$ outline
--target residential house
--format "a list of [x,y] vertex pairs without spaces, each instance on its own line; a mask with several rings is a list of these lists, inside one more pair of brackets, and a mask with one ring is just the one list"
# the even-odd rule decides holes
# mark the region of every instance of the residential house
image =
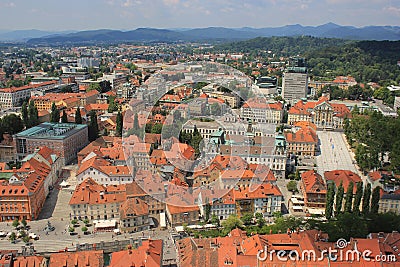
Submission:
[[304,197],[304,202],[306,210],[311,209],[325,209],[326,203],[326,193],[327,195],[326,185],[321,175],[314,170],[309,170],[301,174],[301,180],[300,187]]
[[76,177],[79,184],[89,177],[98,183],[106,185],[116,185],[129,183],[133,181],[133,175],[132,170],[130,170],[128,166],[119,165],[117,166],[112,165],[110,161],[108,161],[103,158],[98,156],[94,153],[91,153],[82,161],[76,174]]
[[260,213],[264,216],[272,216],[274,212],[281,212],[282,210],[283,196],[281,192],[278,187],[269,183],[265,183],[254,187],[250,187],[244,188],[238,187],[233,190],[236,207],[236,214],[240,217],[247,213],[255,214],[256,213]]
[[104,256],[102,250],[89,250],[87,251],[65,252],[54,253],[50,254],[49,266],[67,266],[65,267],[74,266],[81,266],[100,267],[104,267]]
[[310,127],[303,127],[299,129],[294,128],[290,131],[285,131],[285,136],[287,144],[287,152],[290,156],[292,154],[302,156],[315,156],[317,151],[318,145],[318,137],[315,130]]
[[89,177],[77,186],[69,202],[69,205],[71,209],[70,218],[77,219],[103,220],[116,219],[120,217],[120,206],[126,199],[126,190],[123,184],[118,186],[114,185],[106,186],[96,183],[97,182]]
[[357,186],[356,185],[357,183],[362,182],[362,180],[359,175],[354,173],[354,172],[347,170],[334,170],[332,171],[327,171],[324,173],[324,177],[327,184],[328,186],[330,182],[331,183],[335,183],[336,189],[340,186],[341,182],[343,184],[345,195],[347,192],[348,187],[351,181],[352,183],[353,181],[353,194],[355,194]]
[[393,212],[399,215],[400,215],[400,189],[394,192],[383,192],[381,195],[379,203],[379,211],[380,213]]
[[255,123],[265,123],[278,124],[282,122],[283,116],[283,107],[282,103],[278,102],[272,103],[267,103],[265,98],[252,98],[247,100],[245,104],[241,108],[241,117],[247,121],[251,121]]
[[145,240],[137,249],[133,249],[129,246],[127,250],[118,251],[111,254],[111,259],[109,267],[125,267],[130,266],[155,267],[159,267],[163,266],[163,240],[153,240]]
[[46,176],[41,173],[33,171],[23,178],[16,174],[15,174],[7,181],[0,181],[0,221],[11,221],[15,219],[21,220],[24,219],[29,221],[37,219],[44,204],[46,197],[45,195],[44,182]]
[[149,215],[149,211],[148,204],[139,198],[129,198],[124,201],[121,205],[119,210],[121,215],[119,216],[120,222],[120,230],[123,232],[136,232],[140,231],[149,230],[150,228]]

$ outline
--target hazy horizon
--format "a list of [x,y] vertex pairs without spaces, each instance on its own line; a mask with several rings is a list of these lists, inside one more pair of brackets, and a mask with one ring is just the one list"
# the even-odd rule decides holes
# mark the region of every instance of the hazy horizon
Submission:
[[316,26],[331,22],[339,25],[360,27],[371,26],[400,26],[400,2],[392,0],[292,0],[249,0],[245,2],[238,0],[155,0],[151,1],[135,0],[75,0],[65,1],[43,0],[32,1],[20,0],[6,0],[0,3],[0,14],[2,21],[1,30],[6,31],[34,29],[46,31],[60,31],[71,30],[76,31],[102,29],[131,30],[138,28],[157,28],[161,29],[221,27],[232,28],[250,27],[254,28],[277,27],[288,25],[299,24],[306,26]]
[[144,26],[132,28],[99,28],[77,29],[68,29],[50,30],[35,28],[31,28],[9,29],[5,29],[1,28],[0,31],[5,31],[9,32],[18,31],[33,31],[38,30],[36,31],[53,32],[73,32],[84,31],[107,30],[112,30],[129,31],[141,28],[163,29],[168,30],[183,31],[192,29],[209,28],[225,28],[236,29],[251,28],[255,29],[268,28],[282,27],[296,25],[300,25],[304,27],[315,27],[325,25],[331,23],[338,25],[338,26],[362,28],[372,26],[400,27],[400,23],[397,25],[380,25],[374,24],[362,26],[348,25],[344,25],[332,22],[321,23],[323,24],[309,25],[305,25],[300,23],[280,25],[274,26],[264,26],[254,27],[243,25],[245,26],[237,27],[211,26],[199,27],[186,27],[188,28],[180,27],[148,27]]

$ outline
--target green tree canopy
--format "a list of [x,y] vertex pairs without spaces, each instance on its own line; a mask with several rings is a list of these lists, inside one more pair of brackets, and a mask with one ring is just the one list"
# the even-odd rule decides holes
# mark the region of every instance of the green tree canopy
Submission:
[[60,121],[60,112],[58,108],[56,107],[55,102],[53,102],[51,107],[50,122],[57,123]]
[[22,131],[24,127],[23,122],[21,118],[15,114],[10,114],[5,116],[1,119],[0,128],[1,126],[1,131],[8,133],[12,135],[18,133]]
[[78,124],[82,124],[82,119],[80,109],[80,108],[79,106],[76,110],[75,115],[75,123]]
[[235,215],[230,215],[226,220],[221,223],[222,227],[224,228],[224,232],[227,233],[231,232],[233,229],[238,228],[243,228],[243,222]]
[[116,118],[116,132],[117,136],[122,136],[123,130],[123,119],[122,115],[120,111],[119,110]]

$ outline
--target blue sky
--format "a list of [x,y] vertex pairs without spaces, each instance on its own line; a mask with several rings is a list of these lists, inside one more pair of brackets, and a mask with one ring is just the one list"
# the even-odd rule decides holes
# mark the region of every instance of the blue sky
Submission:
[[0,0],[0,16],[1,20],[0,29],[82,30],[103,28],[114,29],[134,29],[140,27],[171,28],[220,26],[229,27],[268,27],[281,26],[289,24],[316,25],[332,22],[342,25],[362,26],[371,25],[400,25],[400,0],[243,0],[113,0],[21,0]]

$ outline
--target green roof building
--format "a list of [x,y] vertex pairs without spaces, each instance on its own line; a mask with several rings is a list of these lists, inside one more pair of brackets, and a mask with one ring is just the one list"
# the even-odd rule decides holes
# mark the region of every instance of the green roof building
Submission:
[[47,122],[26,130],[15,135],[17,156],[20,161],[26,156],[34,152],[36,148],[45,146],[52,149],[57,155],[63,158],[65,163],[68,164],[77,158],[77,153],[88,144],[88,129],[87,125],[67,123],[47,123]]

